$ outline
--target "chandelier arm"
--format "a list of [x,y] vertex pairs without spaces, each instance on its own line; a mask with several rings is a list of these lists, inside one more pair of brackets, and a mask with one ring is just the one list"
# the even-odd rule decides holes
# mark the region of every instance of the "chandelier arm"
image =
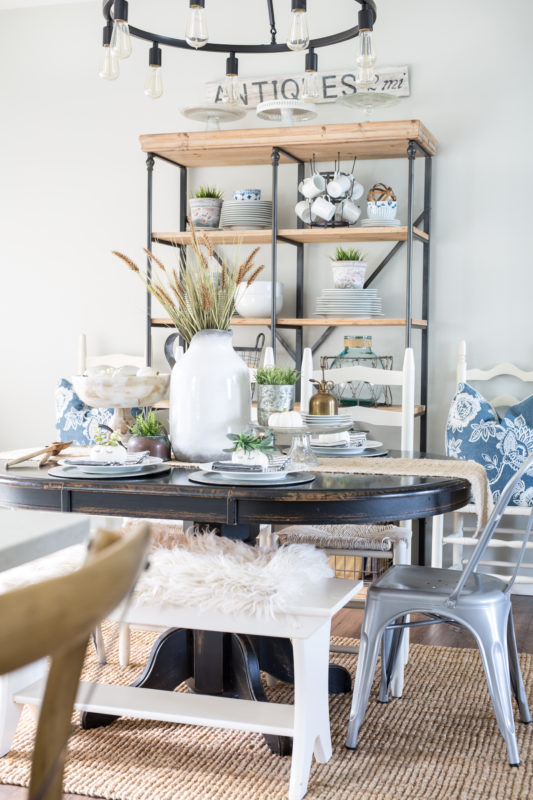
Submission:
[[267,0],[267,4],[268,10],[270,27],[271,41],[271,45],[275,45],[277,43],[276,40],[277,32],[275,20],[275,15],[273,5],[273,0]]
[[[248,45],[228,43],[218,43],[208,42],[200,49],[204,51],[234,53],[262,54],[286,52],[292,52],[285,43],[272,45]],[[156,33],[143,30],[130,25],[129,30],[131,36],[167,46],[199,52],[187,44],[186,40],[164,36]],[[329,46],[355,38],[359,33],[359,26],[354,27],[338,33],[312,40],[308,43],[310,48],[319,48]]]

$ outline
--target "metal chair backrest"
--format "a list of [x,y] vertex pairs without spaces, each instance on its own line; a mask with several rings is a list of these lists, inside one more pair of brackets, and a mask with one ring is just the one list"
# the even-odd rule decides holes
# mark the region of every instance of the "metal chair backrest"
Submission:
[[[533,453],[524,461],[519,469],[509,481],[502,491],[499,499],[485,527],[480,535],[479,540],[468,562],[465,566],[460,578],[454,590],[448,598],[448,606],[453,607],[456,603],[467,581],[476,570],[488,546],[493,535],[506,511],[507,506],[517,483],[522,477],[533,465]],[[509,592],[515,581],[525,553],[530,532],[533,525],[533,506],[529,515],[528,523],[524,532],[523,542],[518,554],[512,575],[504,587],[504,592]]]

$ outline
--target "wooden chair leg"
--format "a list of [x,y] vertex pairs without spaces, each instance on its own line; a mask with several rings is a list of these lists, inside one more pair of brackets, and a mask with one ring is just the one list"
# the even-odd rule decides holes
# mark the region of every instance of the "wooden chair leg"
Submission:
[[121,623],[119,630],[119,662],[120,666],[128,666],[130,661],[130,626],[126,623]]
[[432,536],[431,559],[431,567],[438,568],[442,568],[443,534],[443,523],[444,519],[443,515],[439,515],[432,518]]
[[61,800],[63,795],[62,786],[64,764],[68,740],[71,730],[71,717],[88,640],[84,640],[81,644],[77,644],[69,650],[55,656],[52,661],[42,705],[35,742],[29,793],[29,800]]

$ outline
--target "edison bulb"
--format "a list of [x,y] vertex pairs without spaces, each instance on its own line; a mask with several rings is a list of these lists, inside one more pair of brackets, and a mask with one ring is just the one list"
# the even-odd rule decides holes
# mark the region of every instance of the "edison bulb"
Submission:
[[189,9],[186,27],[185,39],[190,46],[197,49],[202,47],[208,42],[208,34],[206,13],[204,7],[199,5],[192,5]]
[[304,78],[302,99],[311,102],[316,102],[320,95],[319,86],[320,86],[317,71],[307,71]]
[[102,78],[108,80],[116,80],[119,76],[119,65],[117,56],[114,54],[109,45],[103,47],[103,50],[99,64],[99,68],[98,75]]
[[369,30],[362,30],[359,34],[359,55],[356,60],[357,65],[355,81],[357,88],[367,89],[374,86],[376,79],[374,68],[376,57],[373,42],[372,32]]
[[307,12],[301,9],[293,9],[291,13],[291,21],[288,39],[286,43],[289,49],[294,50],[302,50],[308,47],[310,39]]
[[132,49],[128,23],[122,20],[115,20],[111,40],[111,49],[118,58],[123,59],[127,58],[131,55]]
[[237,75],[227,75],[224,84],[222,96],[222,102],[231,105],[240,105],[241,101],[240,96],[239,80]]
[[163,92],[162,71],[160,66],[149,66],[144,85],[144,94],[154,99],[160,98]]

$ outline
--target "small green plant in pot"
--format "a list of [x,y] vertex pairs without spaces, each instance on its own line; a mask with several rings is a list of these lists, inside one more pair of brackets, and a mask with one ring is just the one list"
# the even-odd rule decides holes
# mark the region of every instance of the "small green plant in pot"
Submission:
[[159,457],[167,461],[170,457],[170,444],[168,436],[163,426],[157,419],[155,410],[153,409],[147,412],[143,411],[137,416],[134,423],[129,429],[131,435],[127,443],[127,448],[128,452],[139,452],[148,450],[151,456]]
[[196,228],[218,228],[219,224],[222,205],[223,192],[218,187],[202,185],[192,193],[189,202],[192,222]]
[[301,374],[296,370],[274,366],[258,368],[256,379],[257,395],[258,421],[260,425],[268,425],[269,418],[274,412],[291,411],[294,407],[295,385]]
[[248,431],[240,434],[227,434],[227,438],[231,441],[233,446],[224,451],[232,453],[232,463],[253,464],[267,467],[270,461],[269,456],[274,450],[274,442],[272,432],[266,432]]
[[337,247],[334,258],[330,256],[335,288],[342,289],[363,289],[367,267],[366,255],[357,249]]

